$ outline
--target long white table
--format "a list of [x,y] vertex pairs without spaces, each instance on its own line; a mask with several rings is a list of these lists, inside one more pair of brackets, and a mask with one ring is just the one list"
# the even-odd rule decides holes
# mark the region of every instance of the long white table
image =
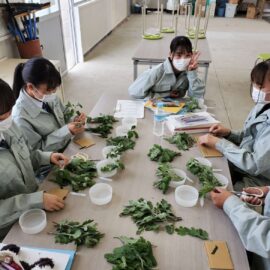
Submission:
[[[159,64],[163,62],[169,55],[170,48],[170,44],[172,40],[175,36],[174,34],[163,34],[163,38],[159,40],[150,40],[142,39],[139,45],[132,58],[133,62],[134,80],[138,77],[138,65],[148,65],[150,66]],[[202,39],[197,41],[199,42],[197,47],[201,54],[198,60],[198,66],[205,68],[204,79],[206,85],[206,81],[207,83],[208,70],[211,60],[212,62],[207,39]]]
[[[110,204],[103,206],[95,206],[89,201],[88,190],[82,191],[88,196],[82,197],[69,195],[66,201],[65,209],[61,211],[47,214],[48,225],[44,231],[37,235],[25,235],[16,223],[4,240],[5,243],[15,243],[21,245],[48,248],[63,248],[76,249],[75,245],[54,245],[54,237],[46,233],[53,230],[52,221],[59,221],[63,219],[69,219],[81,221],[91,218],[98,222],[98,229],[106,234],[99,244],[94,249],[89,249],[79,246],[72,269],[80,270],[85,269],[94,270],[98,269],[102,270],[113,269],[104,258],[104,254],[112,251],[115,247],[120,246],[120,242],[113,238],[120,235],[135,237],[137,228],[130,217],[118,217],[124,207],[129,200],[143,198],[156,202],[164,198],[171,204],[176,216],[180,216],[184,219],[178,225],[195,227],[207,230],[211,240],[222,240],[227,241],[234,265],[236,270],[245,270],[249,269],[246,253],[237,233],[229,219],[222,210],[216,208],[208,198],[203,209],[198,205],[192,208],[185,208],[177,205],[174,198],[174,190],[172,189],[164,196],[159,189],[153,188],[153,183],[156,179],[155,173],[158,163],[150,161],[147,155],[149,148],[155,143],[161,143],[152,133],[152,113],[146,110],[145,119],[139,120],[137,129],[140,136],[134,149],[123,154],[123,160],[126,168],[118,173],[111,184],[113,188],[113,198]],[[165,232],[145,232],[141,235],[155,245],[154,254],[158,262],[159,269],[166,270],[186,269],[191,270],[204,270],[208,269],[207,259],[202,240],[187,236],[181,237],[176,234],[170,236]],[[90,116],[96,116],[101,113],[112,114],[118,98],[124,98],[111,95],[104,95],[98,102],[92,111]],[[186,171],[185,165],[189,157],[202,156],[196,146],[188,151],[182,152],[182,156],[175,159],[173,165]],[[88,154],[94,159],[102,159],[101,150],[105,145],[105,140],[94,136],[97,145],[82,151]],[[225,158],[211,158],[214,168],[219,168],[223,170],[222,174],[226,175],[230,179],[229,169]],[[72,142],[64,154],[71,155],[77,153],[80,149]],[[43,187],[48,190],[56,185],[45,180]],[[169,144],[165,141],[162,141],[163,146],[176,150],[175,146]],[[194,176],[187,172],[188,176],[195,180]],[[198,186],[198,180],[194,186]]]

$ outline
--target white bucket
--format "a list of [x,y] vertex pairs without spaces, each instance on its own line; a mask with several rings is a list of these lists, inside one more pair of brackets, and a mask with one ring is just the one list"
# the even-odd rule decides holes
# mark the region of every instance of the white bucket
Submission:
[[225,17],[233,18],[234,17],[236,13],[236,9],[238,4],[234,4],[226,3],[226,6]]

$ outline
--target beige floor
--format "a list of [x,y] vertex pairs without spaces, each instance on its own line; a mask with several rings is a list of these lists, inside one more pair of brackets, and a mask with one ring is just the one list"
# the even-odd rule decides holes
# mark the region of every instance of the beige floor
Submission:
[[[270,28],[270,24],[261,20],[251,20],[243,18],[212,18],[209,23],[207,37],[209,44],[212,57],[207,84],[206,99],[208,105],[217,107],[217,117],[226,125],[230,126],[235,129],[240,129],[248,113],[252,107],[253,103],[249,95],[249,75],[255,60],[258,53],[269,52],[270,37],[269,32]],[[138,15],[132,15],[92,50],[85,58],[85,62],[78,65],[69,72],[65,79],[65,87],[66,99],[74,102],[78,101],[82,103],[88,113],[102,94],[107,92],[120,93],[126,92],[129,85],[131,84],[133,76],[133,68],[131,58],[137,47],[141,39],[141,17]],[[150,25],[156,21],[156,17],[152,14],[147,16],[147,22]],[[168,23],[171,19],[170,15],[166,15],[164,21]],[[146,67],[140,66],[139,71],[142,72]],[[179,25],[183,25],[182,18]]]

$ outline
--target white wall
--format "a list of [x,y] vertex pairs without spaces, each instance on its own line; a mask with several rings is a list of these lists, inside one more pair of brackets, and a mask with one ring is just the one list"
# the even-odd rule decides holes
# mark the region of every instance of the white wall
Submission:
[[88,1],[75,7],[75,13],[76,35],[78,47],[82,49],[81,55],[83,55],[89,51],[92,48],[103,38],[117,26],[121,22],[127,17],[128,0],[91,0],[93,1]]

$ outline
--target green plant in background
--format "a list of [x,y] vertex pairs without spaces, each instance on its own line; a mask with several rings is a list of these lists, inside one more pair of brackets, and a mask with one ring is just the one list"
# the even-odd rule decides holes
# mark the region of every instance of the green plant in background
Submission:
[[137,132],[133,129],[128,132],[127,136],[120,136],[108,138],[106,141],[108,146],[110,145],[118,147],[117,148],[117,150],[119,154],[120,154],[130,149],[134,149],[136,143],[134,139],[137,139],[139,136]]
[[87,119],[87,123],[89,124],[93,123],[91,124],[112,124],[116,122],[118,122],[118,120],[112,115],[99,115],[101,116],[93,117],[88,116]]
[[198,177],[202,185],[202,186],[199,192],[199,196],[201,197],[205,197],[208,192],[212,191],[215,187],[219,186],[223,186],[222,185],[214,175],[212,168],[208,166],[202,164],[197,160],[193,158],[192,158],[187,162],[186,166],[187,168],[190,172]]
[[114,249],[112,253],[108,253],[104,255],[104,256],[108,262],[114,265],[112,270],[124,270],[122,269],[131,270],[147,270],[156,269],[157,262],[153,254],[152,245],[150,242],[141,237],[137,239],[125,237],[125,236],[115,238],[121,240],[122,246]]
[[185,101],[185,104],[184,109],[185,107],[187,112],[192,112],[197,109],[200,109],[200,107],[197,99],[196,99],[192,97],[190,98],[189,99]]
[[157,161],[163,163],[168,162],[172,162],[173,160],[176,156],[180,156],[181,154],[180,152],[176,152],[166,148],[162,148],[160,145],[154,144],[151,149],[150,149],[148,153],[148,157],[153,161]]
[[183,178],[175,173],[172,167],[169,163],[160,163],[157,169],[156,174],[160,179],[158,181],[154,182],[154,186],[163,191],[163,194],[165,194],[169,188],[170,182],[173,181],[182,181],[183,179]]
[[81,114],[80,109],[84,108],[83,107],[80,103],[74,104],[73,104],[70,102],[69,102],[65,105],[64,114],[64,119],[66,123],[70,122],[73,117],[75,116],[79,116]]
[[171,205],[167,201],[163,199],[154,206],[151,201],[147,201],[141,197],[139,200],[131,200],[127,206],[125,206],[120,216],[131,216],[132,219],[137,226],[138,227],[137,234],[141,234],[144,231],[153,231],[158,232],[161,228],[181,220],[183,218],[175,216],[171,209]]
[[196,142],[194,138],[188,134],[186,133],[175,133],[174,135],[168,138],[165,138],[169,143],[174,144],[176,145],[179,150],[183,150],[185,151],[192,147],[195,143]]
[[181,236],[190,235],[190,236],[199,238],[203,240],[208,240],[209,238],[208,233],[206,231],[199,228],[200,229],[197,229],[193,227],[189,228],[181,226],[179,228],[175,228],[176,233]]
[[100,124],[97,126],[93,127],[89,127],[85,128],[85,131],[93,133],[103,138],[107,138],[110,133],[111,135],[111,132],[113,128],[114,127],[110,124]]
[[79,246],[83,245],[89,248],[96,246],[104,235],[97,230],[97,224],[93,222],[95,221],[89,219],[81,223],[75,221],[71,221],[65,220],[58,223],[54,222],[54,226],[56,230],[57,231],[53,233],[49,233],[55,235],[55,243],[66,244],[74,242],[77,246]]

